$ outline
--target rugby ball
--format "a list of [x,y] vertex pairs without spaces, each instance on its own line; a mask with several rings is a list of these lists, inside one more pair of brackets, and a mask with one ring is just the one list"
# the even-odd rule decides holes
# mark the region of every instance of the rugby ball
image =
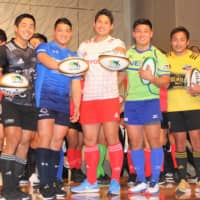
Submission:
[[73,76],[75,76],[82,75],[80,74],[88,70],[89,67],[87,61],[81,58],[77,57],[70,57],[72,58],[68,58],[64,60],[59,63],[58,70],[62,73],[66,75]]
[[[143,61],[142,68],[143,70],[147,70],[147,69],[149,66],[152,72],[152,75],[155,75],[156,69],[156,62],[154,58],[152,57],[147,57],[146,59],[145,57],[144,63]],[[146,85],[150,83],[150,81],[149,80],[141,79],[142,83]]]
[[0,79],[0,90],[4,93],[12,95],[18,95],[26,91],[29,86],[29,84],[28,80],[24,76],[17,73],[10,73],[3,75]]
[[185,77],[186,85],[187,87],[191,87],[193,85],[191,84],[196,84],[200,85],[200,71],[197,69],[193,68],[192,70],[188,70]]
[[120,52],[113,51],[109,51],[104,53],[100,55],[99,56],[99,62],[101,65],[103,67],[109,70],[114,71],[119,71],[124,69],[127,68],[130,63],[129,59],[123,54]]

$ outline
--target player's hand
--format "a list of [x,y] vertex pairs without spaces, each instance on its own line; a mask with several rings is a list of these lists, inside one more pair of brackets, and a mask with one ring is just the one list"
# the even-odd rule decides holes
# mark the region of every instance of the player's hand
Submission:
[[190,95],[195,96],[196,96],[200,94],[200,85],[192,83],[191,85],[187,90]]
[[154,75],[153,77],[152,72],[150,66],[148,66],[146,70],[143,70],[142,67],[139,69],[139,74],[140,78],[143,78],[141,79],[152,81],[154,79]]
[[70,118],[70,121],[73,123],[78,122],[80,115],[79,109],[74,108],[74,110],[73,114]]

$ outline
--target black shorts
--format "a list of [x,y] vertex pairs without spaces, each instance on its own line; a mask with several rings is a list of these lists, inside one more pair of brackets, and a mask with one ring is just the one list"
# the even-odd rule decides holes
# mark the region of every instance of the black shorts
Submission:
[[55,124],[61,125],[69,127],[70,122],[69,119],[69,113],[67,113],[51,110],[47,108],[41,107],[43,108],[38,108],[38,120],[47,119],[53,119],[55,120]]
[[16,126],[20,127],[24,130],[27,130],[36,131],[37,127],[37,110],[35,107],[31,107],[22,105],[15,104],[11,102],[4,100],[2,100],[2,119],[4,127],[12,126]]
[[169,127],[171,132],[178,132],[195,130],[200,129],[200,110],[194,110],[190,111],[186,111],[172,112],[168,112]]
[[168,129],[169,128],[169,124],[168,126],[169,123],[168,122],[168,113],[166,112],[162,112],[161,128],[164,129]]
[[71,128],[77,130],[78,132],[82,132],[82,128],[80,123],[78,122],[74,123],[70,123],[69,128]]

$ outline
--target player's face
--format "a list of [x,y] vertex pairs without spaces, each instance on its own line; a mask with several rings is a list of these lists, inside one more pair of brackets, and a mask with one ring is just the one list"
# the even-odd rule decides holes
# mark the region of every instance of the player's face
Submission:
[[28,18],[23,18],[19,24],[17,25],[19,26],[15,26],[15,30],[16,38],[17,40],[18,38],[22,40],[27,41],[31,38],[34,33],[35,29],[35,25],[32,19]]
[[100,15],[97,19],[95,23],[94,21],[93,27],[96,34],[96,36],[104,37],[108,36],[113,28],[113,24],[111,24],[111,22],[108,16],[104,15]]
[[136,46],[145,50],[145,48],[148,48],[151,42],[151,41],[153,34],[152,30],[151,29],[148,25],[141,24],[136,26],[134,31],[133,32],[133,36],[136,42]]
[[66,47],[70,40],[71,40],[72,36],[72,30],[70,26],[66,24],[62,23],[59,24],[58,23],[54,31],[54,38],[55,40],[60,46],[65,47]]
[[189,41],[186,36],[184,32],[178,32],[174,34],[171,39],[171,45],[172,51],[176,54],[180,54],[178,55],[184,54],[187,49],[188,45],[189,45]]
[[30,38],[30,44],[35,48],[37,48],[40,43],[41,43],[40,39],[36,38],[32,38],[31,40]]

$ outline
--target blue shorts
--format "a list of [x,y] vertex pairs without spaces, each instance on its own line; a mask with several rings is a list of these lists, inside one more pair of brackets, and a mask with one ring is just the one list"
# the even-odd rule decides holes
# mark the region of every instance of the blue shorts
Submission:
[[47,108],[41,107],[42,108],[38,108],[38,120],[47,119],[53,119],[55,120],[55,124],[66,126],[70,127],[69,126],[70,124],[69,117],[69,113],[67,113],[51,110]]
[[153,123],[160,123],[162,119],[162,115],[160,109],[160,100],[158,99],[154,99],[150,100],[134,101],[127,101],[125,102],[124,115],[124,120],[126,124],[133,125],[145,125]]

